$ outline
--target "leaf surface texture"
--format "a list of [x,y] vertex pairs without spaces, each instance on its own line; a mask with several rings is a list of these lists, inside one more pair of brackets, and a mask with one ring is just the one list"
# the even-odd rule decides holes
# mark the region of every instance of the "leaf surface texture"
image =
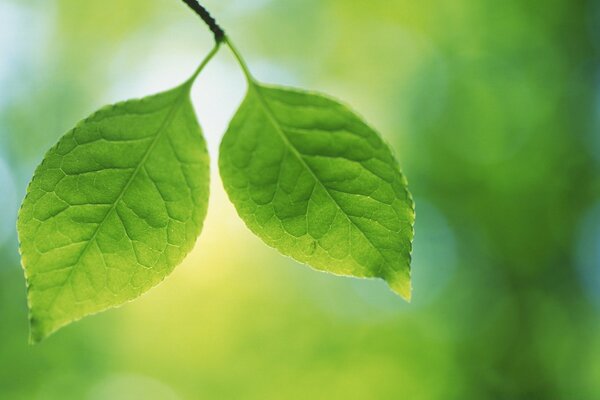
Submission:
[[189,98],[189,84],[142,99],[124,102],[101,109],[63,136],[47,154],[36,170],[19,214],[18,229],[23,265],[27,279],[32,343],[38,341],[69,322],[136,298],[163,280],[192,248],[201,230],[207,209],[209,189],[209,161],[205,143]]
[[247,95],[231,123],[221,143],[219,166],[225,188],[240,216],[251,230],[265,242],[282,253],[317,269],[341,275],[384,279],[394,291],[406,299],[411,299],[410,266],[414,218],[414,206],[405,180],[389,147],[379,135],[344,105],[318,94],[266,86],[250,81]]

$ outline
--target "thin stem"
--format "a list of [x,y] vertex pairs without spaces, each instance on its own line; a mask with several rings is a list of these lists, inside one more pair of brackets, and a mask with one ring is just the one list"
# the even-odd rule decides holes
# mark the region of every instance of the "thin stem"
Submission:
[[240,54],[224,31],[206,9],[196,0],[181,0],[186,4],[197,14],[198,14],[214,34],[216,45],[196,71],[188,82],[192,83],[199,73],[218,50],[221,43],[225,42],[232,52],[242,69],[249,84],[253,84],[257,82],[253,77],[246,63]]
[[216,21],[204,7],[196,0],[181,0],[186,4],[201,18],[213,33],[216,43],[220,43],[224,40],[225,36],[224,30],[220,27]]
[[232,43],[228,36],[225,36],[223,40],[229,48],[238,62],[244,73],[249,83],[255,83],[256,81],[252,75],[246,63],[239,52]]
[[216,42],[215,46],[213,48],[203,60],[192,75],[184,84],[184,86],[187,86],[191,88],[192,85],[195,80],[200,73],[208,63],[216,54],[218,51],[220,47],[221,42]]

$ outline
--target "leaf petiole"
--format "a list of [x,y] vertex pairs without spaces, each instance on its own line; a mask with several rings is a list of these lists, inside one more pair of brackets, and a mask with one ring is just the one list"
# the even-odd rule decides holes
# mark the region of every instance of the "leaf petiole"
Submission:
[[228,36],[225,36],[223,40],[229,48],[233,54],[243,71],[246,78],[249,84],[255,84],[256,82],[249,69],[245,61],[239,52],[233,44]]
[[206,8],[201,5],[197,0],[181,0],[200,17],[213,33],[216,45],[196,71],[192,76],[185,84],[191,85],[203,68],[218,51],[221,43],[225,42],[232,52],[242,69],[249,84],[255,84],[257,83],[240,53],[233,44],[228,36],[225,32],[211,15]]
[[215,46],[212,49],[203,60],[188,80],[184,82],[182,86],[186,86],[189,90],[197,77],[204,68],[217,53],[220,47],[221,42],[216,42]]

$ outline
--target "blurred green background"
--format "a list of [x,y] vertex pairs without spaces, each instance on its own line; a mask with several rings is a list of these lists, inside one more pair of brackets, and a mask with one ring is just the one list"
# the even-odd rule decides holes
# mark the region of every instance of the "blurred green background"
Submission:
[[46,150],[70,127],[102,105],[167,89],[185,80],[212,45],[212,37],[197,17],[178,0],[0,0],[0,399],[600,399],[600,3],[596,0],[355,0],[207,0],[203,2],[224,26],[260,80],[322,91],[345,100],[386,136],[396,151],[417,203],[413,303],[408,305],[389,291],[383,282],[333,277],[301,266],[269,249],[247,231],[225,196],[215,164],[219,141],[246,88],[243,77],[226,47],[199,78],[192,95],[213,156],[212,191],[207,223],[194,251],[163,284],[136,301],[66,327],[38,346],[28,346],[25,286],[18,255],[14,220],[30,176]]

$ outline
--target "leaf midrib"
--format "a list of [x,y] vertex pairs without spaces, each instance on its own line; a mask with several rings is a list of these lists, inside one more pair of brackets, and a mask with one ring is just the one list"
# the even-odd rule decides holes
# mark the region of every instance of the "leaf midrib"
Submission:
[[[327,195],[334,203],[346,218],[356,229],[376,252],[380,255],[385,262],[389,262],[387,257],[383,254],[357,225],[352,220],[336,199],[331,194],[328,189],[317,176],[314,171],[305,161],[301,154],[290,141],[285,133],[278,120],[271,109],[268,105],[266,100],[261,92],[261,86],[251,80],[248,84],[256,94],[267,117],[283,141],[303,166],[309,171],[316,183],[322,187],[327,194]],[[385,268],[381,265],[379,273],[383,273]]]
[[104,225],[110,215],[115,211],[117,206],[121,201],[147,160],[165,131],[167,126],[172,122],[178,109],[188,92],[188,91],[181,89],[182,91],[173,104],[163,122],[156,132],[155,137],[151,143],[125,185],[112,205],[88,241],[86,245],[81,251],[76,261],[71,266],[71,270],[63,282],[56,295],[48,307],[50,310],[64,289],[66,283],[70,280],[74,270],[83,256],[89,249],[91,245],[96,239],[97,235]]

